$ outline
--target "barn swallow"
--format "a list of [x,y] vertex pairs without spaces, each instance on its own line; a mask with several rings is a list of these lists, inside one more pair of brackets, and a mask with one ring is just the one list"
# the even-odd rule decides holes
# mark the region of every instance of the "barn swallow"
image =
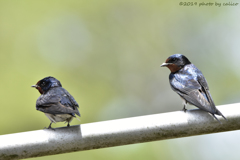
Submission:
[[69,124],[75,116],[76,115],[80,116],[80,114],[78,110],[79,105],[78,104],[68,91],[64,89],[59,81],[53,77],[47,77],[43,79],[37,82],[37,83],[38,84],[30,86],[36,88],[40,93],[41,94],[36,103],[36,109],[43,112],[48,117],[51,122],[48,128],[49,130],[51,127],[51,123],[61,122],[65,121],[68,122],[68,127],[71,125]]
[[193,64],[188,60],[188,58],[183,55],[179,54],[175,54],[167,58],[166,62],[161,65],[161,67],[168,67],[171,72],[169,76],[170,85],[173,91],[175,91],[184,101],[184,105],[183,110],[185,113],[187,103],[194,105],[199,108],[210,113],[217,121],[221,123],[214,114],[222,116],[225,120],[227,120],[224,116],[216,107],[212,99],[207,82],[201,71]]

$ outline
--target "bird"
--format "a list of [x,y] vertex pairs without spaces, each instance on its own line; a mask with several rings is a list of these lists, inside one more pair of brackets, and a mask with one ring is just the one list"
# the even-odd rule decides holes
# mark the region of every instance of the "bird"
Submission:
[[51,127],[52,123],[53,123],[66,121],[68,123],[67,127],[69,127],[71,122],[73,118],[77,118],[78,119],[76,116],[77,114],[80,118],[80,113],[78,110],[79,106],[75,99],[73,97],[66,89],[62,88],[62,83],[61,85],[60,81],[53,77],[49,76],[42,79],[35,84],[37,85],[33,85],[30,87],[33,87],[37,89],[41,95],[39,97],[36,102],[36,109],[39,111],[43,112],[47,116],[50,121],[50,124],[47,129],[54,129]]
[[197,107],[209,113],[220,123],[221,123],[215,115],[215,114],[221,116],[226,120],[227,120],[223,114],[217,109],[211,96],[207,82],[201,71],[193,64],[189,61],[187,57],[181,54],[174,54],[167,58],[167,60],[160,66],[163,67],[168,67],[171,72],[169,76],[169,80],[171,88],[175,92],[183,99],[184,103],[183,111],[186,112],[187,109],[185,108],[187,104],[188,103]]

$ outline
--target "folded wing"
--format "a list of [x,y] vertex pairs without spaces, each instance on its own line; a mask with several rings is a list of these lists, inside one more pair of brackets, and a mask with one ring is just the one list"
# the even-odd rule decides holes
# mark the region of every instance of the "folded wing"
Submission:
[[184,99],[189,103],[196,106],[201,109],[209,112],[215,114],[216,112],[216,108],[214,104],[208,89],[207,83],[204,77],[203,76],[197,77],[193,77],[192,75],[188,75],[174,74],[170,79],[170,83],[173,90],[175,91]]
[[79,117],[80,115],[80,114],[77,108],[78,108],[78,104],[77,103],[74,99],[65,89],[61,88],[62,89],[61,92],[53,93],[54,92],[49,92],[46,94],[39,97],[36,104],[36,109],[45,113],[56,114],[70,114],[74,116],[76,113]]

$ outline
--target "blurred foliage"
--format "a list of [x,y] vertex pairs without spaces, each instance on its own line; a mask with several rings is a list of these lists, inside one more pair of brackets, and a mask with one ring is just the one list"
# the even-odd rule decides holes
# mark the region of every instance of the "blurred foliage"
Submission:
[[[1,100],[0,135],[41,129],[49,125],[49,121],[43,113],[35,110],[35,102],[39,95],[38,91],[29,87],[46,76],[52,76],[60,80],[62,84],[75,98],[80,106],[80,111],[82,115],[80,123],[85,123],[174,111],[182,109],[181,99],[171,90],[168,80],[169,70],[165,68],[159,68],[160,64],[169,56],[176,53],[184,54],[203,72],[209,84],[213,99],[217,105],[239,102],[240,93],[238,63],[239,65],[239,34],[240,22],[236,16],[240,14],[239,6],[231,7],[217,7],[179,6],[179,1],[172,1],[100,0],[79,1],[75,0],[52,1],[42,0],[33,1],[29,0],[19,1],[15,0],[9,1],[0,0],[0,69],[1,77],[0,90]],[[139,144],[88,151],[36,158],[34,159],[71,159],[126,159],[183,159],[187,160],[210,159],[238,159],[240,152],[235,152],[230,148],[239,145],[232,139],[239,138],[239,132],[224,133]],[[60,123],[51,125],[58,128],[67,124]],[[79,121],[75,120],[70,125],[78,125]],[[217,143],[209,149],[209,144]],[[195,108],[193,105],[187,108]]]

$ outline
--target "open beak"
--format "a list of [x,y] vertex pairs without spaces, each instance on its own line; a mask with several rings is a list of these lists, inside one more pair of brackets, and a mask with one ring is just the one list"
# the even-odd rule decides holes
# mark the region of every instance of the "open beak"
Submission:
[[172,63],[164,63],[159,67],[165,67],[171,64]]
[[31,87],[37,88],[39,86],[37,85],[32,85]]

